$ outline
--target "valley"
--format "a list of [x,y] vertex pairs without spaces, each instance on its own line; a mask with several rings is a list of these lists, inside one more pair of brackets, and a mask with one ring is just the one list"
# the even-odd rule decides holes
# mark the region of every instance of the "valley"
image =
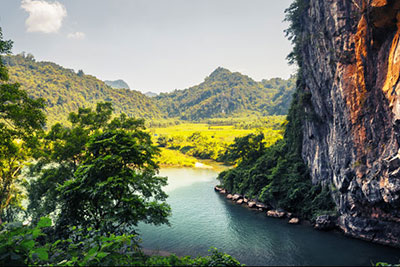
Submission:
[[116,1],[3,0],[0,11],[0,266],[243,266],[287,265],[344,266],[400,266],[400,0],[337,0],[240,1],[120,0],[117,6]]

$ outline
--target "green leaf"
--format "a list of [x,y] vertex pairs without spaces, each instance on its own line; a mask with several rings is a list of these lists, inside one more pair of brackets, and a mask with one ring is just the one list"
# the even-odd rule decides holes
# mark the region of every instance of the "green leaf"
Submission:
[[21,246],[26,250],[32,250],[35,244],[34,240],[28,240],[23,242],[22,241]]
[[105,257],[111,253],[103,252],[99,252],[97,255],[98,258],[101,259]]
[[43,247],[42,248],[38,248],[33,251],[32,250],[32,255],[35,254],[36,254],[36,255],[40,260],[44,261],[48,261],[48,256],[47,249]]
[[88,251],[87,255],[90,256],[94,255],[97,251],[98,249],[98,247],[94,247],[92,248]]
[[39,223],[38,221],[37,228],[39,228],[50,227],[52,224],[52,220],[50,218],[46,217],[42,217],[41,219],[40,217]]
[[32,235],[35,240],[39,235],[40,237],[41,231],[40,229],[39,229],[33,229],[32,234]]

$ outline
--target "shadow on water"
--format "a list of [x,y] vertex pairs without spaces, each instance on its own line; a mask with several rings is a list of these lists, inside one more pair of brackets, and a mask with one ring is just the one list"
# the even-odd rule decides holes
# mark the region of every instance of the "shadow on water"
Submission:
[[400,250],[349,238],[337,233],[317,231],[308,226],[298,225],[288,225],[286,220],[282,220],[266,217],[265,213],[250,210],[226,200],[223,196],[214,192],[213,187],[218,183],[215,179],[217,174],[211,170],[187,169],[172,169],[162,170],[161,174],[169,177],[170,186],[168,203],[172,206],[171,226],[155,226],[140,224],[139,231],[143,240],[143,247],[154,250],[159,250],[172,252],[178,255],[206,255],[209,247],[215,247],[233,256],[245,264],[250,265],[367,265],[371,266],[371,262],[384,261],[394,263],[399,262]]

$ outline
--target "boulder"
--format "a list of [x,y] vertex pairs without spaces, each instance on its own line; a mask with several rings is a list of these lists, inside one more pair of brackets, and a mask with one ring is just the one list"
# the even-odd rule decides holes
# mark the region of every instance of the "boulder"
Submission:
[[216,186],[214,188],[215,191],[219,192],[223,190],[223,188]]
[[299,218],[293,217],[295,218],[290,219],[288,223],[291,224],[298,224],[299,222]]
[[243,203],[243,199],[239,199],[236,203],[240,205]]
[[248,203],[249,200],[245,197],[244,196],[243,201],[244,203]]
[[228,199],[232,199],[233,196],[230,194],[229,194],[225,197]]
[[257,201],[256,206],[257,208],[262,210],[265,209],[266,209],[266,208],[265,204],[258,202]]
[[219,192],[222,194],[226,194],[227,193],[225,189],[223,189]]
[[286,213],[283,211],[274,210],[270,210],[267,212],[267,216],[272,217],[278,218],[282,218],[285,217]]
[[232,198],[232,200],[236,201],[242,198],[242,195],[238,194],[234,194]]
[[330,230],[335,228],[336,226],[336,218],[332,216],[326,215],[320,215],[322,216],[318,216],[315,222],[314,228],[320,230]]
[[251,208],[256,207],[256,202],[252,201],[249,201],[248,203],[248,207]]

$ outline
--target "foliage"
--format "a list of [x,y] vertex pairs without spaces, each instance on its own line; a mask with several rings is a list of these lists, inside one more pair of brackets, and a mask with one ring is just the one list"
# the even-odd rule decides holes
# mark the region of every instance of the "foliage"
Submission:
[[72,233],[70,237],[66,239],[53,240],[46,232],[51,232],[51,219],[45,217],[41,218],[36,226],[24,226],[20,223],[5,224],[1,226],[0,237],[1,242],[0,247],[0,265],[46,265],[69,266],[91,266],[130,265],[143,262],[143,256],[140,250],[137,236],[133,235],[117,235],[113,234],[105,235],[101,235],[100,232],[89,228],[84,231],[80,228],[74,227],[70,228]]
[[43,217],[35,227],[29,227],[23,226],[21,222],[8,223],[0,225],[0,266],[17,266],[39,264],[49,260],[48,249],[44,248],[39,242],[40,238],[44,235],[42,231],[43,228],[51,226],[51,219]]
[[[0,220],[7,220],[13,218],[14,209],[18,209],[21,205],[22,194],[18,184],[21,179],[20,176],[21,170],[38,145],[38,139],[45,121],[45,117],[43,113],[44,103],[43,99],[33,99],[28,97],[27,93],[19,88],[19,83],[8,83],[8,72],[0,56]],[[10,52],[12,45],[12,41],[2,41],[2,33],[0,27],[0,55]]]
[[0,225],[0,265],[5,266],[39,265],[42,266],[52,265],[61,266],[185,266],[189,265],[204,266],[240,266],[239,262],[230,256],[220,252],[214,248],[210,250],[211,256],[192,258],[188,256],[182,258],[172,255],[167,257],[155,256],[150,257],[143,254],[139,245],[140,240],[136,235],[118,234],[102,234],[100,231],[89,228],[71,227],[71,235],[65,239],[56,239],[48,233],[52,232],[52,221],[47,217],[42,217],[36,226],[24,226],[19,222]]
[[378,262],[374,265],[377,266],[386,266],[399,267],[400,265],[400,264],[391,264],[384,262]]
[[154,118],[160,118],[163,116],[154,101],[137,91],[126,89],[113,89],[93,76],[84,74],[81,70],[78,74],[70,69],[64,68],[56,64],[49,62],[37,62],[32,55],[19,54],[15,56],[6,56],[3,60],[9,71],[11,81],[20,83],[23,90],[31,97],[36,98],[41,97],[46,99],[46,112],[48,119],[48,125],[50,126],[57,122],[68,125],[68,114],[77,110],[83,107],[95,108],[96,104],[100,102],[112,102],[114,108],[114,112],[118,115],[124,113],[131,117]]
[[293,46],[293,50],[287,57],[290,64],[297,64],[301,68],[303,63],[302,48],[306,43],[307,39],[303,33],[303,29],[305,24],[303,18],[308,16],[305,13],[309,5],[309,0],[294,0],[290,6],[285,11],[286,16],[285,21],[289,22],[289,27],[285,31],[286,36],[291,42]]
[[[244,139],[238,139],[231,147],[236,149],[243,147],[247,149],[252,149],[255,156],[249,160],[242,160],[238,167],[221,173],[218,177],[223,187],[232,192],[244,194],[250,197],[269,204],[277,208],[282,208],[305,218],[311,218],[315,215],[324,212],[333,213],[335,206],[327,189],[319,185],[313,185],[307,169],[301,156],[302,144],[302,123],[306,115],[304,109],[303,97],[299,97],[299,91],[295,93],[287,119],[288,121],[283,140],[279,140],[272,146],[267,148],[262,154],[257,146],[254,148],[245,145]],[[297,87],[301,88],[302,84],[300,82]]]
[[212,248],[208,251],[212,253],[211,255],[203,257],[192,258],[188,256],[180,258],[175,255],[172,255],[167,257],[155,256],[149,257],[147,261],[146,260],[146,265],[151,266],[242,266],[238,261],[229,255],[218,251],[216,248]]
[[74,174],[74,179],[68,180],[59,189],[61,196],[60,225],[66,225],[71,224],[75,225],[92,226],[96,229],[101,229],[105,232],[119,230],[123,226],[136,226],[139,221],[157,224],[166,223],[170,210],[169,206],[165,202],[167,195],[161,190],[167,183],[166,177],[156,177],[156,170],[157,166],[153,160],[153,156],[157,151],[151,142],[150,137],[143,132],[136,131],[131,133],[123,130],[114,130],[94,135],[89,142],[82,161]]
[[231,144],[223,154],[219,156],[219,160],[224,162],[224,163],[233,165],[238,161],[244,164],[252,162],[258,158],[264,153],[265,147],[263,142],[264,136],[261,132],[260,134],[252,134],[242,137],[236,137],[233,144]]
[[266,116],[267,115],[282,115],[287,113],[294,87],[294,77],[285,80],[278,78],[256,82],[250,78],[237,72],[233,73],[226,69],[218,68],[202,83],[196,86],[183,90],[176,90],[171,93],[163,93],[156,97],[162,110],[167,113],[169,117],[178,117],[184,120],[199,120],[207,118],[225,117],[234,115],[255,114]]
[[153,159],[158,153],[158,149],[152,143],[150,135],[144,131],[144,120],[129,118],[123,114],[119,117],[111,120],[112,108],[110,103],[98,103],[95,111],[82,108],[76,113],[71,113],[69,117],[72,127],[67,127],[55,124],[45,137],[45,145],[37,163],[31,167],[31,176],[35,177],[28,187],[30,202],[28,209],[34,221],[43,216],[50,214],[54,216],[58,231],[63,232],[67,225],[81,225],[87,227],[92,226],[105,232],[134,226],[140,221],[158,224],[167,222],[166,218],[171,210],[165,202],[167,196],[160,188],[166,184],[166,178],[156,176],[158,166]]

